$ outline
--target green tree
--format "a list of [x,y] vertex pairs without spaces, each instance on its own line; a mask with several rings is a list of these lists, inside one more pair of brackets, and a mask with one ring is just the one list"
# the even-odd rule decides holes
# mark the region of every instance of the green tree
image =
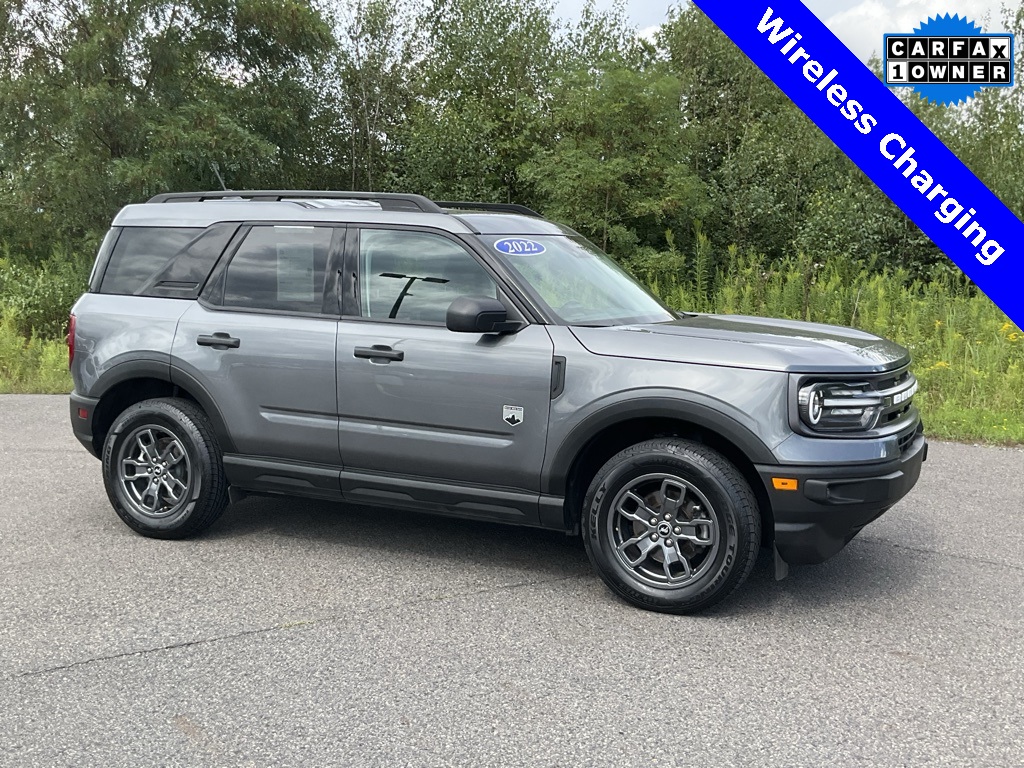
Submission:
[[509,0],[499,3],[488,0],[433,0],[417,23],[423,29],[427,54],[414,69],[418,101],[409,112],[403,131],[403,186],[436,197],[459,197],[495,201],[524,201],[531,195],[518,176],[518,167],[532,155],[537,145],[547,143],[549,86],[559,69],[560,52],[550,4],[544,0]]
[[11,0],[5,4],[0,39],[4,63],[0,68],[0,204],[0,237],[37,250],[56,240],[77,241],[105,227],[119,206],[164,190],[217,186],[214,162],[231,187],[285,177],[302,152],[302,126],[314,102],[302,88],[303,72],[332,45],[330,30],[316,10],[300,0]]
[[549,149],[542,148],[521,168],[523,177],[534,184],[547,214],[573,225],[605,248],[624,255],[638,244],[663,246],[665,228],[682,223],[686,232],[704,212],[705,189],[686,162],[691,133],[683,126],[679,107],[680,81],[654,67],[644,72],[614,65],[596,74],[586,69],[566,79],[554,93],[553,127],[558,139]]
[[339,45],[330,74],[337,107],[335,132],[344,144],[338,152],[344,186],[351,189],[379,190],[395,187],[396,165],[399,161],[401,128],[415,100],[411,79],[413,61],[422,54],[421,37],[414,20],[421,9],[410,0],[354,0],[340,10],[336,23]]

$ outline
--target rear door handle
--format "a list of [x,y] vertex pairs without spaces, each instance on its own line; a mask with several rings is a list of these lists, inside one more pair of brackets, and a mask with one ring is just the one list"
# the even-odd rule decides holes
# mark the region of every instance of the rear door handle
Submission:
[[222,350],[230,348],[238,348],[240,345],[240,340],[226,333],[218,332],[211,335],[199,335],[196,343],[200,346],[209,346],[215,349]]
[[356,347],[354,350],[354,357],[387,362],[404,360],[404,352],[395,350],[390,346],[378,344],[371,347]]

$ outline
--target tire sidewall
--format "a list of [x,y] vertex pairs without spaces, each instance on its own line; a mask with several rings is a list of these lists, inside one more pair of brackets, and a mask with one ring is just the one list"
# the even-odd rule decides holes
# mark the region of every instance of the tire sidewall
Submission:
[[[728,593],[743,571],[738,566],[745,540],[736,504],[728,492],[722,472],[695,454],[674,452],[663,448],[644,452],[634,457],[623,458],[598,475],[586,496],[583,532],[588,554],[604,580],[612,589],[630,601],[656,609],[692,609],[711,602],[724,591]],[[694,582],[676,587],[654,587],[636,578],[616,557],[608,529],[608,517],[613,514],[612,503],[625,486],[641,476],[657,472],[674,475],[694,485],[710,502],[719,525],[721,545],[710,568]]]
[[[130,407],[117,418],[106,438],[102,458],[104,482],[110,502],[123,521],[137,531],[149,534],[171,533],[188,525],[196,511],[211,475],[212,458],[201,434],[187,414],[164,401],[146,401]],[[139,428],[149,425],[156,426],[167,430],[177,437],[186,452],[191,468],[187,502],[174,514],[165,518],[149,518],[135,512],[126,498],[117,464],[120,451],[126,439]]]

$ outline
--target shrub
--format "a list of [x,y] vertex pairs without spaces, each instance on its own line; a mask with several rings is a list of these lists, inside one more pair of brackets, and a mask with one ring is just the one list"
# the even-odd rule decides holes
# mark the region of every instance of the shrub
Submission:
[[9,321],[25,337],[37,335],[43,338],[55,339],[66,335],[69,309],[86,288],[92,257],[83,257],[58,248],[41,264],[33,265],[11,255],[10,251],[5,245],[0,252],[0,316]]

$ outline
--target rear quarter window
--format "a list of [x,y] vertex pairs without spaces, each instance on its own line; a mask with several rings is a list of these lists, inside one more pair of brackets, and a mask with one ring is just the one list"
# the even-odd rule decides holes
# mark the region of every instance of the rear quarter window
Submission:
[[89,279],[89,290],[95,292],[99,292],[101,279],[105,271],[112,251],[121,231],[121,227],[113,227],[106,234],[99,248]]
[[202,287],[215,263],[239,225],[232,223],[221,223],[205,228],[149,227],[123,227],[109,258],[98,290],[102,293],[170,297],[194,298]]

